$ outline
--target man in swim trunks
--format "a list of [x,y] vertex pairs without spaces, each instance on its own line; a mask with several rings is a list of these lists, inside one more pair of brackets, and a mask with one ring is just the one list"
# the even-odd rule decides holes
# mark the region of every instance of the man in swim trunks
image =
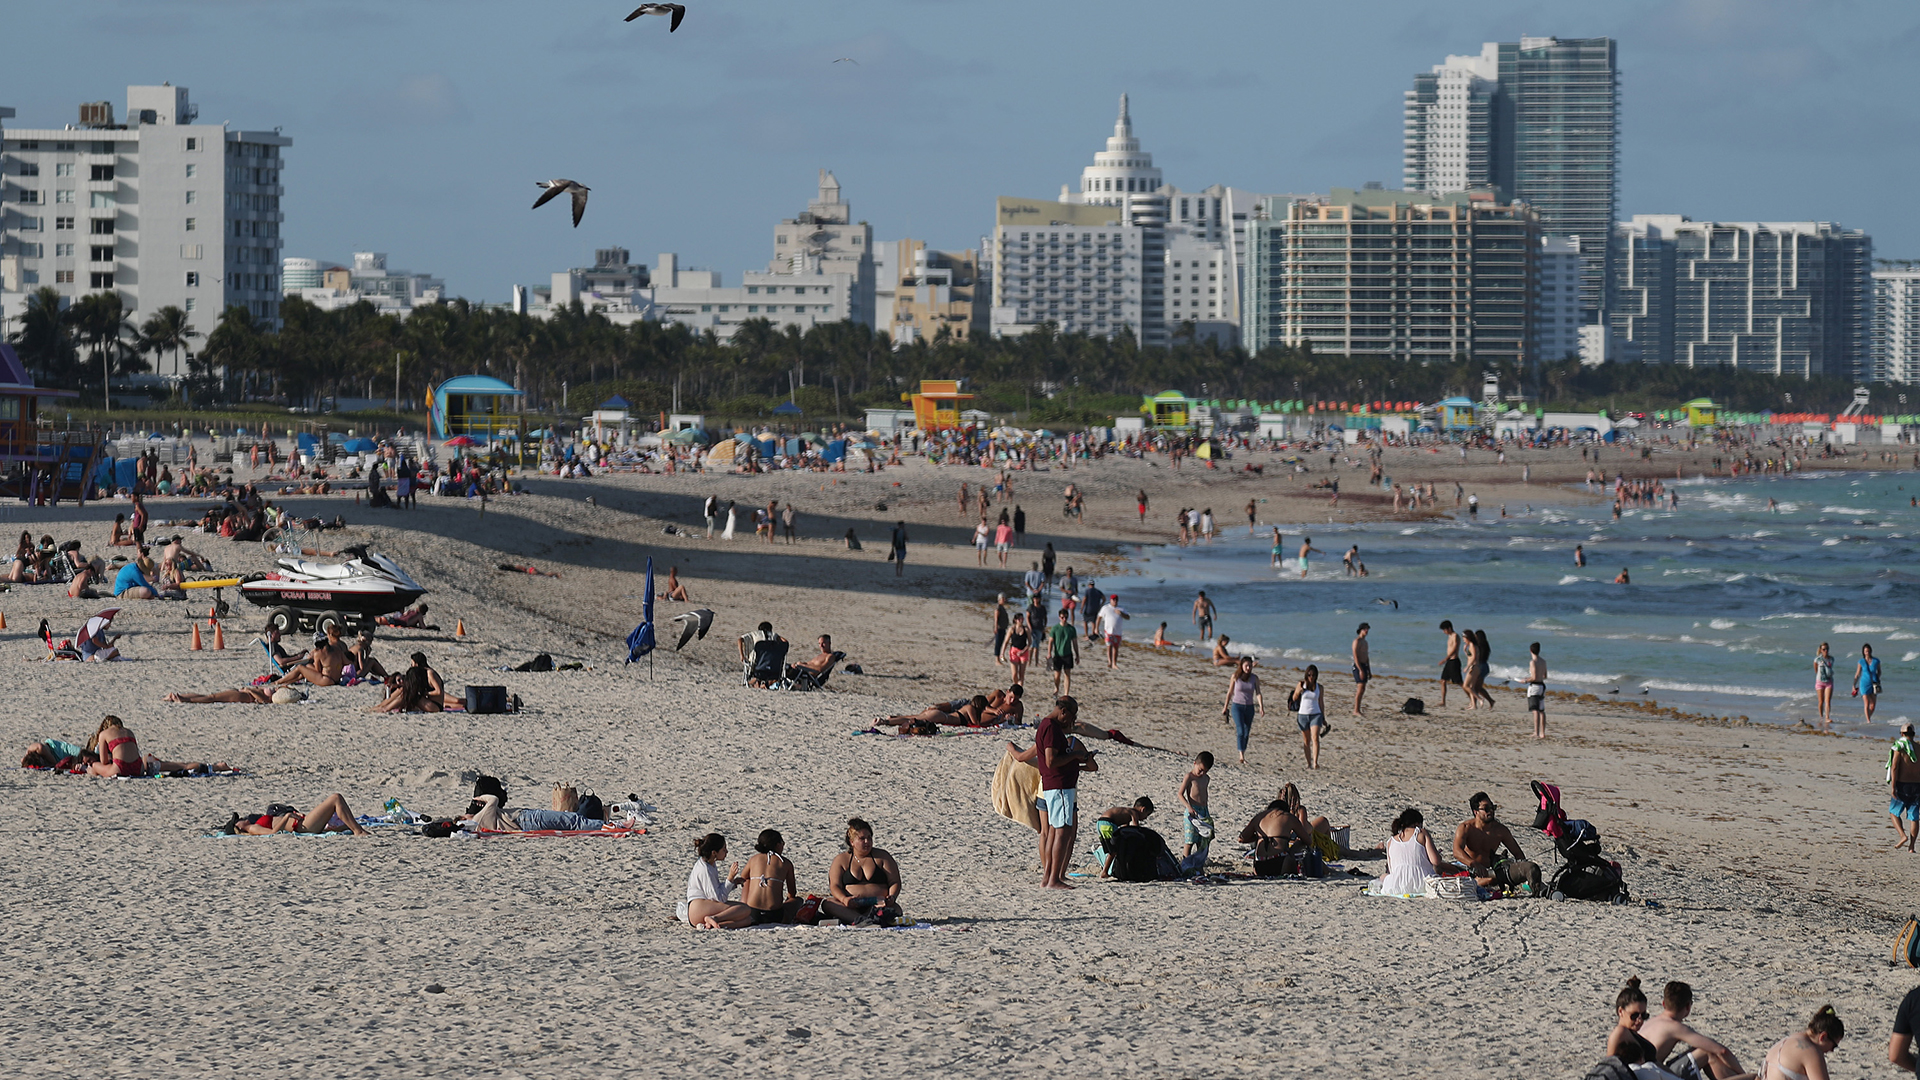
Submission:
[[1194,623],[1198,628],[1203,642],[1211,638],[1216,608],[1204,590],[1200,590],[1193,606],[1192,615]]
[[1034,745],[1023,752],[1014,742],[1005,744],[1018,761],[1035,765],[1041,778],[1038,803],[1041,811],[1040,847],[1043,889],[1072,889],[1065,879],[1077,830],[1077,779],[1081,771],[1099,771],[1094,752],[1085,749],[1067,735],[1077,721],[1077,703],[1071,696],[1058,699],[1055,709],[1040,721]]
[[1299,575],[1301,579],[1306,579],[1308,570],[1310,553],[1325,553],[1311,546],[1311,537],[1303,537],[1303,541],[1298,553],[1298,559]]
[[1664,988],[1661,1012],[1646,1018],[1638,1032],[1654,1049],[1653,1062],[1667,1062],[1669,1052],[1682,1043],[1692,1051],[1672,1069],[1678,1076],[1693,1078],[1720,1078],[1736,1076],[1744,1072],[1733,1053],[1720,1043],[1700,1033],[1685,1023],[1692,1010],[1693,992],[1688,983],[1670,980]]
[[1447,636],[1447,649],[1440,666],[1441,695],[1439,705],[1444,708],[1449,684],[1456,686],[1463,686],[1463,676],[1459,653],[1460,645],[1460,637],[1450,620],[1442,620],[1438,628]]
[[1544,708],[1545,695],[1546,665],[1540,654],[1540,642],[1531,643],[1526,689],[1528,709],[1534,723],[1534,736],[1544,740],[1546,732]]
[[1100,631],[1104,639],[1109,670],[1117,668],[1122,636],[1121,624],[1123,620],[1130,620],[1131,616],[1120,607],[1120,600],[1117,594],[1111,594],[1106,603],[1099,611],[1097,619]]
[[1920,763],[1916,763],[1913,751],[1914,727],[1910,722],[1904,726],[1890,753],[1887,772],[1890,796],[1887,811],[1900,835],[1894,846],[1905,846],[1910,851],[1914,850],[1916,839],[1920,839]]
[[1356,690],[1352,712],[1356,716],[1362,716],[1361,707],[1367,685],[1371,678],[1370,655],[1367,638],[1371,625],[1364,622],[1358,626],[1351,649],[1352,663],[1352,673],[1356,686]]
[[[1525,889],[1525,894],[1537,898],[1544,894],[1540,869],[1535,863],[1528,861],[1509,829],[1495,818],[1497,807],[1483,790],[1470,797],[1471,818],[1461,823],[1455,834],[1452,851],[1455,860],[1466,866],[1477,885],[1494,888],[1515,887]],[[1510,854],[1511,858],[1498,858],[1502,848]]]

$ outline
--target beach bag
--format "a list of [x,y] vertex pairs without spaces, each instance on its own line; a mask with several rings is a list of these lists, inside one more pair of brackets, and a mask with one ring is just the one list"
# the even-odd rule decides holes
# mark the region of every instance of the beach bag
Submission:
[[[1108,871],[1110,876],[1118,881],[1141,882],[1157,880],[1159,876],[1155,847],[1148,829],[1130,825],[1117,828],[1108,842],[1108,850],[1111,857]],[[1159,846],[1164,848],[1164,840]]]
[[1410,697],[1404,703],[1401,710],[1404,715],[1413,716],[1425,715],[1425,707],[1423,699],[1415,697]]
[[532,659],[518,666],[514,670],[521,673],[538,672],[550,672],[554,670],[554,662],[549,654],[541,653]]
[[1286,708],[1288,712],[1297,712],[1302,692],[1300,686],[1297,685],[1289,694]]
[[1636,1076],[1632,1068],[1623,1063],[1618,1056],[1609,1056],[1594,1065],[1585,1076],[1585,1080],[1635,1080]]
[[1612,903],[1626,900],[1629,894],[1617,865],[1603,862],[1565,867],[1554,876],[1549,889],[1550,894],[1558,894],[1565,899]]
[[579,812],[580,798],[576,788],[571,785],[557,785],[552,789],[551,802],[551,808],[558,812]]
[[470,714],[503,714],[508,712],[506,687],[502,686],[478,686],[470,685],[465,688],[465,711]]
[[1909,968],[1920,968],[1920,916],[1908,918],[1896,938],[1893,955],[1895,965],[1904,965]]
[[429,822],[421,827],[421,835],[430,838],[449,838],[458,827],[456,822],[450,819],[442,819]]
[[590,793],[584,796],[579,797],[577,812],[582,818],[593,820],[607,820],[603,801],[595,794]]
[[1481,898],[1479,887],[1468,874],[1433,878],[1429,882],[1428,893],[1431,898],[1454,901],[1477,901]]

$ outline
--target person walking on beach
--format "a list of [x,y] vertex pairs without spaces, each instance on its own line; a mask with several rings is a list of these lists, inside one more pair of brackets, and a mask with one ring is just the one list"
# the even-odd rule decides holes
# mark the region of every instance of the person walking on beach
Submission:
[[1832,723],[1831,708],[1834,686],[1833,678],[1834,661],[1827,642],[1822,642],[1818,647],[1814,663],[1816,696],[1822,725],[1830,729]]
[[1053,674],[1056,697],[1069,697],[1071,693],[1071,673],[1078,660],[1078,634],[1072,624],[1070,610],[1064,607],[1059,610],[1059,622],[1047,629],[1050,658],[1050,668]]
[[719,508],[719,501],[716,495],[709,495],[703,505],[703,515],[705,522],[705,539],[712,539],[717,523]]
[[1352,673],[1356,686],[1352,714],[1357,717],[1362,715],[1362,703],[1367,686],[1371,679],[1370,656],[1367,638],[1371,625],[1363,621],[1358,627],[1351,647]]
[[1100,590],[1096,582],[1089,579],[1081,600],[1080,609],[1085,637],[1093,639],[1097,617],[1103,606],[1105,594]]
[[987,558],[991,532],[991,527],[986,518],[982,515],[974,531],[974,544],[977,554],[977,564],[983,567],[987,565]]
[[1192,620],[1200,632],[1202,643],[1211,638],[1216,609],[1204,590],[1200,590],[1192,608]]
[[1149,502],[1148,496],[1144,489],[1139,489],[1137,496],[1137,509],[1140,523],[1144,524]]
[[891,533],[889,559],[894,562],[896,569],[896,577],[902,576],[904,571],[904,563],[907,556],[907,545],[908,539],[903,520],[897,522]]
[[1318,669],[1316,665],[1309,665],[1294,690],[1292,696],[1297,719],[1297,726],[1301,734],[1306,768],[1318,769],[1321,737],[1329,730],[1324,717],[1323,690],[1318,681]]
[[1526,689],[1528,710],[1533,720],[1535,738],[1544,739],[1546,735],[1546,726],[1544,713],[1546,666],[1540,654],[1540,643],[1535,642],[1530,645],[1530,654]]
[[1003,512],[1000,520],[995,528],[995,545],[998,557],[1000,568],[1006,569],[1013,536],[1013,528],[1007,515]]
[[1889,792],[1888,813],[1899,835],[1894,846],[1906,846],[1911,852],[1920,836],[1920,764],[1916,764],[1913,724],[1907,722],[1893,743],[1887,758],[1886,774]]
[[1013,542],[1016,547],[1023,546],[1026,521],[1026,516],[1022,507],[1016,503],[1012,516]]
[[1259,677],[1255,674],[1253,657],[1241,657],[1235,664],[1230,680],[1223,712],[1227,714],[1234,729],[1240,764],[1244,765],[1253,721],[1256,715],[1265,716]]
[[1039,562],[1030,562],[1030,570],[1023,575],[1023,585],[1030,605],[1043,606],[1046,592],[1047,580],[1040,567]]
[[[1214,764],[1213,754],[1201,750],[1195,757],[1193,764],[1183,778],[1177,794],[1183,807],[1185,847],[1182,854],[1181,862],[1183,873],[1190,864],[1196,871],[1205,864],[1206,855],[1215,832],[1213,819],[1209,809],[1209,773]],[[1200,855],[1197,861],[1193,858],[1196,852]]]
[[1315,553],[1325,554],[1325,552],[1312,546],[1310,537],[1303,537],[1303,541],[1298,553],[1298,561],[1299,577],[1304,580],[1308,573],[1310,554]]
[[1120,607],[1120,599],[1117,594],[1109,595],[1106,605],[1102,606],[1098,614],[1099,627],[1105,642],[1107,663],[1110,670],[1117,669],[1122,635],[1121,624],[1123,620],[1130,620],[1131,616]]
[[1038,726],[1033,746],[1024,751],[1011,741],[1005,745],[1018,761],[1035,765],[1040,774],[1039,802],[1041,811],[1040,848],[1043,889],[1072,889],[1065,879],[1077,832],[1077,781],[1080,771],[1099,771],[1094,752],[1075,748],[1068,738],[1077,721],[1077,703],[1072,697],[1062,697]]
[[723,540],[731,541],[734,537],[737,516],[735,502],[729,501],[727,505],[727,509],[724,530],[722,536]]
[[1446,651],[1440,664],[1440,698],[1439,707],[1445,707],[1449,684],[1459,687],[1464,691],[1460,653],[1461,637],[1455,630],[1450,620],[1442,620],[1437,628],[1446,635],[1447,643]]
[[1877,698],[1881,692],[1881,663],[1873,654],[1871,644],[1862,644],[1861,657],[1857,664],[1852,695],[1863,699],[1865,721],[1871,724],[1877,705]]
[[1057,564],[1057,554],[1050,541],[1045,544],[1041,558],[1041,569],[1049,586],[1053,580]]
[[963,520],[968,514],[968,484],[963,481],[959,486],[958,505],[959,511],[959,515]]
[[1010,626],[1011,612],[1007,604],[1006,593],[999,593],[993,612],[992,654],[996,664],[1002,662],[1005,642]]

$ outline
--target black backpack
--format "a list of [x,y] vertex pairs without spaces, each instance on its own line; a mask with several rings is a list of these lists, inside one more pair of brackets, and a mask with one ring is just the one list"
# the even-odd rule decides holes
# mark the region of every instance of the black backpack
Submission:
[[590,793],[579,798],[577,808],[577,812],[582,818],[594,820],[605,820],[605,810],[602,800],[595,794]]
[[1549,893],[1560,893],[1565,899],[1612,903],[1624,902],[1630,898],[1630,893],[1616,864],[1603,862],[1566,866],[1555,874],[1549,886]]
[[551,672],[556,668],[550,654],[542,653],[518,666],[513,670],[524,673]]
[[1108,850],[1112,857],[1108,870],[1110,876],[1118,881],[1137,882],[1153,881],[1159,878],[1158,853],[1157,848],[1164,847],[1164,841],[1159,845],[1153,844],[1154,836],[1144,827],[1128,825],[1117,828],[1108,842]]
[[1410,716],[1424,715],[1425,707],[1423,699],[1415,697],[1409,697],[1402,706],[1402,714]]

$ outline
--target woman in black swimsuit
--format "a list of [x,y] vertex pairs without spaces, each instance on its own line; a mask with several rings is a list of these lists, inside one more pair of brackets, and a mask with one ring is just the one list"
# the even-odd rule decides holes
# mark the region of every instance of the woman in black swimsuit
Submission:
[[752,912],[751,924],[756,926],[769,923],[791,923],[802,902],[796,897],[795,873],[792,861],[784,856],[784,841],[779,831],[768,829],[760,834],[754,846],[756,854],[749,858],[745,869],[746,879],[742,892],[742,900]]
[[864,819],[856,817],[848,820],[845,838],[845,850],[836,857],[829,870],[831,899],[822,902],[822,912],[845,923],[891,925],[899,920],[901,911],[898,899],[902,886],[900,870],[890,854],[873,846],[873,829]]

